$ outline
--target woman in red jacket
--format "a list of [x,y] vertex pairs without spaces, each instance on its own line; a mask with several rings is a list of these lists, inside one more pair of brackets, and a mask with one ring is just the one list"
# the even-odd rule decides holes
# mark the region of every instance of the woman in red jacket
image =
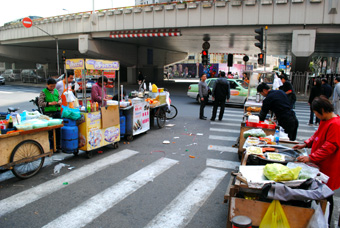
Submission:
[[[316,97],[312,103],[312,109],[317,118],[321,119],[319,127],[312,137],[305,141],[304,140],[304,144],[299,144],[293,147],[293,149],[301,149],[306,147],[311,148],[311,154],[308,156],[301,156],[297,158],[298,161],[306,163],[311,162],[315,163],[320,169],[321,172],[330,177],[326,185],[333,190],[340,188],[340,130],[340,117],[334,113],[334,107],[326,97],[320,96],[321,97]],[[327,199],[330,203],[330,213],[329,222],[330,224],[333,208],[333,195]]]

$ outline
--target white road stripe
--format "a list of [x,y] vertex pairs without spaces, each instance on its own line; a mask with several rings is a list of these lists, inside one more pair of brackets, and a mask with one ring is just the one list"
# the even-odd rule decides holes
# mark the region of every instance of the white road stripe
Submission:
[[243,114],[238,114],[240,115],[236,114],[225,114],[222,116],[227,117],[236,117],[243,118]]
[[40,199],[69,185],[63,185],[60,183],[67,182],[72,184],[112,165],[120,162],[138,153],[137,151],[130,150],[126,149],[112,155],[99,160],[90,164],[84,166],[78,169],[54,179],[46,182],[35,187],[31,188],[7,198],[0,201],[0,217],[6,214],[14,211],[28,204]]
[[240,131],[240,130],[227,129],[215,128],[210,128],[210,131],[224,132],[229,133],[238,133],[239,135]]
[[208,150],[211,150],[225,152],[236,153],[238,152],[238,148],[229,147],[223,146],[213,145],[209,145],[208,148]]
[[184,228],[191,220],[200,208],[205,202],[209,197],[214,190],[222,180],[228,172],[223,171],[210,168],[207,168],[192,182],[166,207],[144,228]]
[[241,123],[232,123],[218,122],[210,121],[210,124],[214,125],[229,126],[234,126],[241,127]]
[[213,135],[209,135],[209,139],[219,140],[228,141],[236,141],[237,139],[237,137],[229,137],[221,136]]
[[216,168],[231,169],[235,169],[240,166],[240,162],[229,161],[225,160],[215,159],[207,159],[206,162],[206,166],[214,167]]
[[136,191],[173,166],[179,162],[172,159],[164,158],[158,160],[144,168],[129,176],[118,183],[110,187],[98,194],[92,197],[88,200],[84,202],[79,206],[66,213],[44,226],[44,228],[58,228],[56,227],[65,228],[73,228],[84,227],[105,212]]
[[5,94],[12,94],[14,92],[10,92],[0,91],[0,93]]
[[234,110],[227,110],[227,109],[223,112],[226,113],[238,113],[242,115],[243,115],[244,111],[243,109],[241,110],[236,110],[238,111]]
[[317,130],[313,129],[306,130],[298,128],[298,133],[308,133],[315,134],[313,133]]

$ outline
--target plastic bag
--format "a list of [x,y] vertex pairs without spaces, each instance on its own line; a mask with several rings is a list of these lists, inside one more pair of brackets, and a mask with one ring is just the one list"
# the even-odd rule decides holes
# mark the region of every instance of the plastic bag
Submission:
[[300,162],[297,163],[293,162],[289,162],[287,165],[287,167],[292,168],[300,167],[302,168],[299,174],[298,179],[304,179],[315,178],[319,172],[319,169],[318,169],[314,167],[309,166],[304,163],[300,163]]
[[288,168],[288,167],[278,163],[274,163],[272,164],[268,164],[264,167],[263,172],[264,176],[270,180],[279,181],[288,181],[295,180],[298,178],[300,171],[302,168],[301,167],[297,167],[292,169]]
[[243,135],[245,139],[249,137],[249,136],[254,137],[266,137],[266,136],[265,132],[261,129],[250,129],[252,130],[245,131]]
[[290,228],[290,226],[286,216],[280,203],[278,200],[273,200],[269,207],[268,208],[260,224],[259,228]]
[[325,216],[324,216],[320,205],[316,204],[316,202],[314,201],[312,201],[311,209],[312,207],[315,211],[313,215],[310,220],[308,225],[307,228],[326,228],[328,227],[328,223],[325,218]]
[[63,109],[62,116],[60,117],[68,119],[77,120],[81,118],[80,110],[78,109],[73,109],[66,106],[62,106]]

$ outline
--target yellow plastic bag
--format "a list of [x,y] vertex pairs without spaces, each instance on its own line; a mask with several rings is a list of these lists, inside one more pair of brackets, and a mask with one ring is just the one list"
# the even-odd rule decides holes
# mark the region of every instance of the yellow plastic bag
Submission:
[[158,87],[154,84],[152,84],[152,91],[153,93],[157,93],[158,91]]
[[290,226],[287,219],[282,207],[279,201],[274,199],[268,208],[260,224],[259,228],[290,228]]

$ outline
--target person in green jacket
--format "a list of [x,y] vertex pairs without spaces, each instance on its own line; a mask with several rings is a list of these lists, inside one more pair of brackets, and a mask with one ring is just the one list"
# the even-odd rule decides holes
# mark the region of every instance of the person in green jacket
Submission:
[[[47,81],[47,87],[43,89],[39,96],[38,103],[38,105],[42,108],[43,112],[43,114],[53,118],[61,118],[61,110],[60,106],[61,104],[61,100],[57,89],[55,89],[56,85],[56,83],[55,79],[51,78],[50,77]],[[60,129],[56,129],[56,137],[57,143],[56,141],[57,152],[59,152],[61,148],[60,145]],[[53,142],[53,134],[51,130],[49,133],[50,142]],[[52,149],[52,143],[50,143],[51,147]]]

